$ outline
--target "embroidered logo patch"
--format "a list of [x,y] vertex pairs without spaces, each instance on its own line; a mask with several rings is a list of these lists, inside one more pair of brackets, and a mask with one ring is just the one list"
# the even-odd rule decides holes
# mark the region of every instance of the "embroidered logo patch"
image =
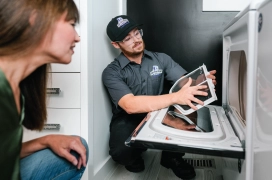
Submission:
[[151,76],[155,76],[161,74],[162,73],[162,69],[158,69],[160,68],[156,65],[154,65],[152,71],[150,73]]
[[121,28],[127,24],[129,23],[128,19],[123,19],[122,17],[118,17],[117,20],[118,22],[117,27],[120,28],[121,26]]

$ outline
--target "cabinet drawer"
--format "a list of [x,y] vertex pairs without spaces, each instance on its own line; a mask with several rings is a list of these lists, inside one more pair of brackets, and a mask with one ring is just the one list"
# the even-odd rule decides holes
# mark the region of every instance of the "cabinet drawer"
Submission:
[[47,87],[47,97],[48,95],[47,103],[47,107],[50,108],[80,108],[80,73],[50,73],[51,75]]
[[[48,126],[43,127],[47,129],[45,129],[39,132],[40,131],[31,131],[24,128],[23,139],[23,141],[27,141],[36,138],[44,136],[50,134],[57,134],[76,135],[80,135],[80,109],[48,109],[48,119],[46,123]],[[54,129],[55,127],[59,127],[59,129]]]

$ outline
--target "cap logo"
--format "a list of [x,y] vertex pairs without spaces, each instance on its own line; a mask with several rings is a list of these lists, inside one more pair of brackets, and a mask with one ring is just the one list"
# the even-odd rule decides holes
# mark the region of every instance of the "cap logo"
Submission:
[[117,27],[120,28],[121,26],[121,28],[127,24],[129,23],[128,19],[123,19],[122,17],[118,17],[117,20],[118,22]]

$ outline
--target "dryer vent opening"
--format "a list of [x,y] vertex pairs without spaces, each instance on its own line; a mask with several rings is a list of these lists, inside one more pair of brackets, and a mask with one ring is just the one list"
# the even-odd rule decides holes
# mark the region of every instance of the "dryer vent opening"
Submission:
[[215,162],[215,160],[213,159],[202,159],[188,158],[184,158],[185,161],[191,165],[196,168],[211,168],[216,169]]
[[229,62],[229,72],[228,83],[229,83],[227,87],[228,89],[228,94],[229,106],[233,113],[240,121],[245,127],[246,125],[246,107],[247,77],[247,64],[246,55],[244,51],[232,51],[231,53],[230,51]]

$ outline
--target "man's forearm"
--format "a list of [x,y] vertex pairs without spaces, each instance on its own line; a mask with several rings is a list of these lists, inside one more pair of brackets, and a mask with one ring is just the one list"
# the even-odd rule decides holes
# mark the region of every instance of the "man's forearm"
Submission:
[[124,103],[120,105],[127,113],[131,114],[138,113],[142,113],[149,112],[161,109],[169,106],[173,104],[175,104],[175,93],[171,93],[173,94],[168,94],[156,96],[142,96],[144,95],[136,96],[131,95],[133,94],[127,95],[126,96],[128,97],[124,97],[123,101]]

